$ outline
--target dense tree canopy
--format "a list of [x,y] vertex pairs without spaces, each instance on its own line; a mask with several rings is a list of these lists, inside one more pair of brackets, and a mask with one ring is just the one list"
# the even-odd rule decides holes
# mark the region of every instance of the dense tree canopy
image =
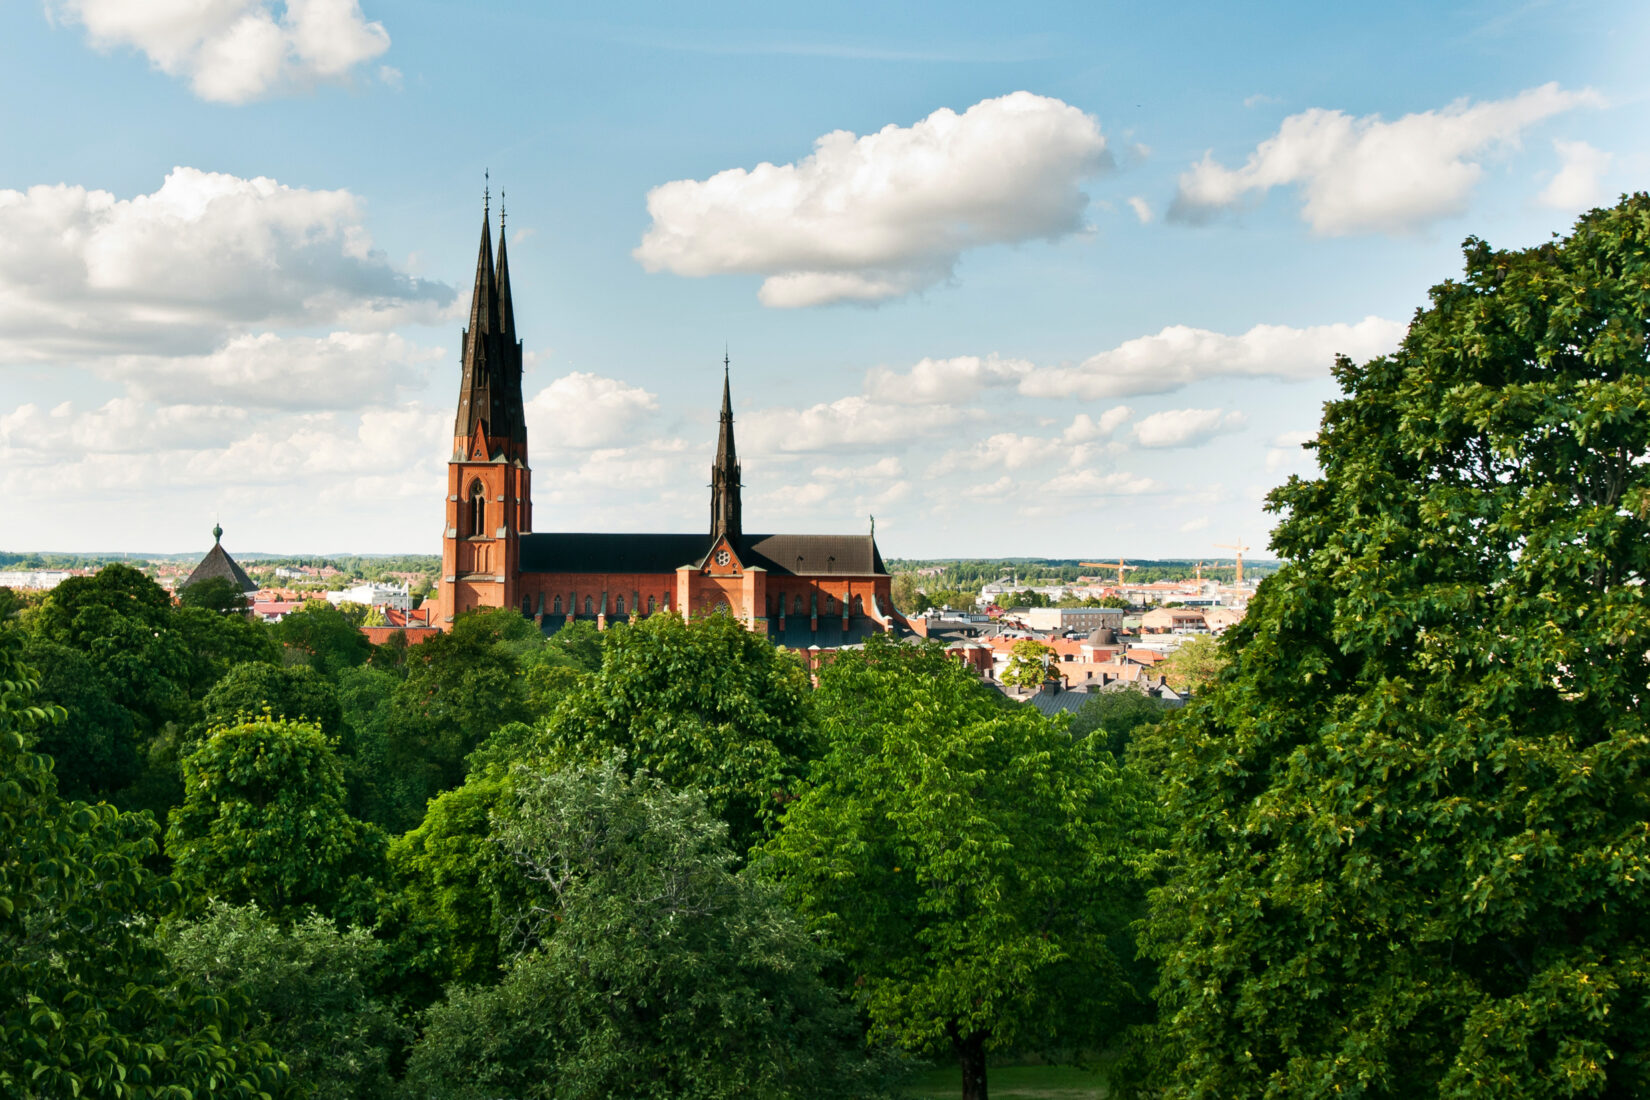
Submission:
[[742,849],[773,829],[783,799],[818,749],[805,704],[807,679],[800,662],[724,613],[688,622],[663,613],[609,630],[600,672],[568,695],[546,725],[546,745],[555,760],[593,764],[619,749],[632,766],[646,768],[671,786],[703,790],[712,809],[729,824],[734,845]]
[[19,661],[20,637],[0,629],[0,964],[0,1092],[7,1096],[143,1098],[207,1093],[246,1100],[284,1092],[285,1070],[265,1045],[243,1039],[235,1004],[175,980],[151,935],[152,925],[175,901],[176,890],[144,865],[156,850],[153,820],[59,798],[47,757],[30,751],[29,742],[53,715],[35,702],[36,675]]
[[736,873],[726,829],[697,793],[673,791],[642,775],[632,780],[612,758],[601,765],[554,773],[526,784],[501,819],[496,838],[509,860],[534,887],[534,902],[518,911],[515,939],[521,949],[500,985],[457,991],[433,1010],[408,1070],[413,1090],[431,1098],[554,1097],[575,1100],[610,1098],[863,1097],[872,1092],[874,1065],[860,1052],[849,1008],[821,982],[822,951],[771,889],[747,873]]
[[1164,1081],[1169,1097],[1632,1097],[1650,1093],[1650,755],[1646,572],[1650,564],[1650,195],[1583,217],[1571,238],[1512,253],[1468,240],[1464,278],[1437,286],[1394,355],[1336,368],[1346,396],[1328,406],[1316,445],[1321,474],[1292,481],[1269,499],[1283,518],[1272,543],[1288,564],[1265,583],[1240,627],[1234,663],[1204,702],[1147,747],[1175,823],[1166,885],[1154,895],[1153,940],[1162,965]]
[[985,1051],[1063,1037],[1077,1045],[1103,1031],[1121,1005],[1138,1004],[1146,991],[1130,988],[1124,964],[1135,953],[1126,932],[1141,897],[1131,865],[1141,810],[1135,789],[1093,739],[1075,742],[1027,706],[1007,703],[937,646],[905,647],[876,636],[860,651],[842,651],[821,673],[815,703],[828,748],[767,849],[764,867],[782,881],[792,902],[823,929],[844,957],[875,1035],[918,1053],[949,1053],[963,1066],[965,1098],[985,1096]]
[[214,730],[203,744],[183,761],[184,801],[172,814],[165,847],[174,864],[174,877],[198,898],[218,897],[233,903],[254,902],[279,917],[299,907],[310,906],[331,914],[350,913],[365,902],[382,859],[385,841],[380,831],[348,815],[342,769],[330,745],[316,726],[284,719],[257,718]]

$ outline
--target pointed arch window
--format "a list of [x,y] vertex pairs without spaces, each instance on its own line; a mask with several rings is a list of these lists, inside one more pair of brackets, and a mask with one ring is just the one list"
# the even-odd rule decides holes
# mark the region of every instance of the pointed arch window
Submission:
[[625,615],[625,597],[621,594],[616,597],[615,612],[616,615]]
[[468,502],[469,510],[468,522],[469,520],[468,534],[472,537],[484,537],[486,529],[486,493],[481,481],[477,480],[471,485]]
[[649,615],[654,614],[656,609],[655,597],[649,595],[648,602],[647,611]]
[[799,616],[803,615],[804,607],[803,595],[799,593],[795,595],[793,609],[793,614]]
[[587,616],[593,615],[594,611],[593,600],[591,596],[586,596],[584,602],[584,614]]
[[562,615],[562,601],[560,596],[556,595],[553,600],[552,614],[558,617]]

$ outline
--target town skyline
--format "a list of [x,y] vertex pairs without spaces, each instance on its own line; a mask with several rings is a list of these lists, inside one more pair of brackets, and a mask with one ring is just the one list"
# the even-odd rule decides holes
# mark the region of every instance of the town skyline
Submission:
[[1392,6],[1379,17],[1273,5],[1248,19],[1205,5],[1189,25],[1049,4],[1013,14],[963,8],[937,32],[939,9],[699,13],[690,22],[661,7],[614,26],[521,6],[230,3],[215,15],[167,23],[101,0],[0,9],[0,33],[19,46],[0,88],[40,108],[0,118],[0,139],[15,153],[0,179],[0,550],[189,553],[220,519],[237,554],[435,553],[475,232],[488,188],[495,233],[507,213],[539,531],[698,530],[727,349],[751,527],[862,532],[873,513],[883,551],[894,558],[1207,558],[1236,538],[1268,558],[1263,493],[1312,464],[1300,445],[1315,429],[1337,351],[1361,360],[1390,350],[1440,274],[1459,271],[1461,237],[1517,248],[1566,230],[1579,212],[1650,179],[1642,56],[1648,19],[1635,5]]

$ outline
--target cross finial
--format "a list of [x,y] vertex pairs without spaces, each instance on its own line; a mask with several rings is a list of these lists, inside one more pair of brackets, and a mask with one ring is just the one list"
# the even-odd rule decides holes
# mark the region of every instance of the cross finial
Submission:
[[484,168],[484,214],[490,211],[490,173],[488,169]]
[[728,349],[728,346],[725,342],[724,357],[724,362],[725,374],[727,373],[730,367],[730,361]]
[[501,203],[500,226],[501,235],[503,234],[506,220],[506,206],[505,201],[506,195],[505,191],[501,187]]

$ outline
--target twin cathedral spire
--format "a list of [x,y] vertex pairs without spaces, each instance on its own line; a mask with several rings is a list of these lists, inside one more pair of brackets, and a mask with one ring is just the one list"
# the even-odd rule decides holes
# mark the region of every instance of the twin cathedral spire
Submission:
[[[489,199],[485,204],[469,322],[462,339],[462,374],[455,426],[455,458],[477,459],[472,445],[478,434],[485,440],[485,460],[501,456],[525,467],[527,460],[527,437],[522,387],[523,362],[522,345],[516,334],[502,212],[496,264],[493,257]],[[735,447],[729,373],[730,361],[725,352],[723,390],[716,457],[711,471],[711,540],[725,536],[734,542],[742,538],[742,521],[740,469]]]

